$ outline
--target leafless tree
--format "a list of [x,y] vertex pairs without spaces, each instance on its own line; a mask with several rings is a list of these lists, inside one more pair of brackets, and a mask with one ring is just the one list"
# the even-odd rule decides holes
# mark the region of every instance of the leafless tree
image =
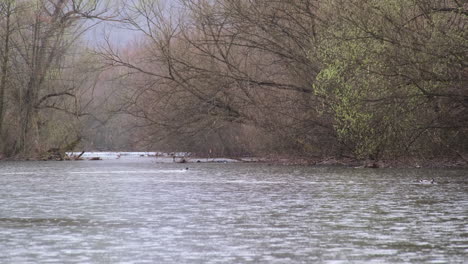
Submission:
[[[1,3],[0,8],[4,15],[0,22],[5,26],[0,35],[2,50],[2,74],[0,78],[0,91],[1,95],[0,112],[0,127],[0,131],[5,131],[7,121],[9,141],[10,155],[19,154],[26,156],[36,155],[43,147],[41,136],[47,131],[42,131],[47,120],[52,118],[53,113],[59,111],[78,116],[84,114],[81,110],[86,103],[80,101],[80,91],[84,75],[78,75],[73,79],[65,74],[72,74],[73,63],[77,64],[77,41],[84,32],[91,27],[93,23],[84,23],[87,21],[112,19],[105,1],[59,0],[36,0],[12,1],[6,0]],[[4,119],[8,113],[9,120]],[[85,86],[90,87],[89,81]]]
[[[159,1],[140,1],[135,5],[127,6],[124,22],[130,27],[142,33],[142,42],[131,52],[123,53],[108,45],[100,51],[108,67],[120,68],[130,89],[126,91],[127,100],[120,110],[146,121],[142,124],[148,127],[151,140],[178,134],[184,141],[200,141],[203,135],[227,135],[226,131],[254,127],[256,131],[255,139],[267,134],[274,139],[278,149],[309,154],[328,155],[346,154],[362,158],[379,158],[409,153],[411,149],[418,151],[424,149],[424,142],[431,141],[429,150],[441,142],[450,148],[458,146],[452,142],[466,142],[461,135],[466,135],[466,4],[460,1],[385,1],[379,2],[359,0],[288,0],[284,1],[258,0],[180,0],[175,7],[177,12],[170,12],[170,6],[161,5]],[[239,141],[224,139],[220,141],[239,145]]]

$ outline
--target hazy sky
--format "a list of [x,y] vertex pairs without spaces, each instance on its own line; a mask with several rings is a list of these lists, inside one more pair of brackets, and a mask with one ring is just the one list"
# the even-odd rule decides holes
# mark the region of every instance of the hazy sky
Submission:
[[[128,42],[136,40],[142,34],[132,30],[127,29],[122,25],[116,22],[100,22],[85,34],[85,38],[90,45],[95,45],[99,43],[104,40],[106,34],[108,35],[113,44],[121,46],[122,45],[126,45]],[[163,5],[165,10],[169,10],[173,11],[178,9],[178,0],[153,0],[158,2]],[[134,4],[141,0],[110,0],[110,3],[116,3],[111,7],[115,7],[121,3]]]
[[85,34],[85,38],[90,45],[95,45],[100,43],[104,40],[106,35],[110,37],[111,42],[115,45],[126,45],[130,41],[132,41],[138,38],[139,33],[128,29],[126,29],[117,24],[108,22],[99,23],[99,24],[95,26]]

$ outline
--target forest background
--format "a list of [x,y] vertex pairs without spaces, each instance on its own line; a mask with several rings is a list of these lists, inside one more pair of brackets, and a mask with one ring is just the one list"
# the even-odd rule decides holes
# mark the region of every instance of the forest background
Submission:
[[[468,162],[468,3],[463,0],[179,0],[166,1],[146,0],[119,1],[97,0],[0,0],[0,157],[38,159],[50,149],[98,151],[107,150],[123,151],[146,150],[190,152],[202,156],[275,156],[369,160],[447,159]],[[105,24],[113,26],[97,41],[89,42],[90,32]],[[128,32],[126,45],[118,42],[115,32]]]

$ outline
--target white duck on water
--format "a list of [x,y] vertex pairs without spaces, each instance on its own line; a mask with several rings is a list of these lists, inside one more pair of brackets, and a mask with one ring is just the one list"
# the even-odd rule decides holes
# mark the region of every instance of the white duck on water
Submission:
[[424,179],[418,180],[418,183],[423,184],[436,184],[436,183],[433,177],[431,180],[426,180]]

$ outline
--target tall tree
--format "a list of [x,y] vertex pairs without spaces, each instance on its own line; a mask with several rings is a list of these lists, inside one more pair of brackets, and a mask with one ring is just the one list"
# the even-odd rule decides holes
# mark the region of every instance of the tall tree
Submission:
[[[0,6],[4,15],[0,22],[4,26],[1,31],[1,62],[0,91],[1,95],[0,114],[0,126],[4,127],[0,130],[8,137],[3,141],[8,141],[10,155],[19,154],[26,156],[34,155],[43,149],[41,137],[44,125],[49,118],[53,118],[51,111],[66,111],[66,104],[78,104],[78,96],[77,92],[81,76],[75,76],[75,81],[62,74],[70,72],[70,67],[76,67],[69,62],[72,53],[81,49],[70,50],[84,32],[94,24],[86,22],[95,19],[101,20],[110,18],[103,15],[108,11],[105,0],[98,1],[92,0],[31,0],[17,1],[3,0]],[[6,105],[7,97],[11,102]],[[5,122],[6,114],[9,120]],[[9,132],[4,132],[7,127]]]
[[0,13],[2,18],[4,18],[0,22],[3,26],[4,30],[2,33],[2,43],[3,43],[1,51],[2,51],[1,64],[0,71],[1,69],[0,82],[0,140],[3,135],[4,112],[6,98],[5,94],[8,78],[9,61],[10,51],[10,42],[11,36],[13,32],[12,27],[12,20],[11,18],[14,12],[14,2],[11,0],[7,0],[0,3]]

